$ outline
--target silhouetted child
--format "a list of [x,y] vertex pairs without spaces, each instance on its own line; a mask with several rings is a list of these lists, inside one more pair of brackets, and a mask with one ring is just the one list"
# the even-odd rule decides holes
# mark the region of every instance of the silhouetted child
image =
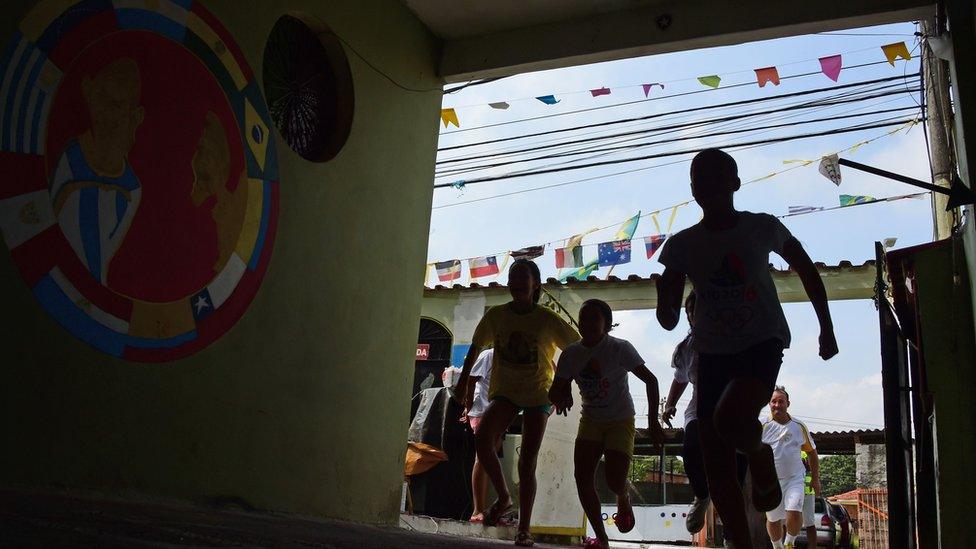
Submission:
[[595,474],[601,457],[605,456],[606,483],[617,496],[618,511],[613,518],[620,532],[627,533],[635,527],[635,519],[628,492],[627,475],[634,447],[635,425],[635,408],[629,389],[628,374],[633,373],[646,384],[649,407],[648,430],[652,442],[659,443],[663,440],[663,432],[658,421],[657,406],[659,392],[657,379],[648,369],[632,344],[609,335],[612,325],[612,309],[598,298],[585,301],[579,313],[579,323],[582,340],[567,347],[560,356],[554,381],[549,394],[558,411],[565,413],[572,405],[571,381],[575,380],[579,386],[582,402],[582,414],[575,446],[575,475],[579,499],[597,537],[585,539],[584,548],[607,549],[609,541],[602,519],[600,502],[595,485]]
[[747,549],[751,544],[744,504],[735,475],[735,450],[747,455],[753,478],[753,501],[758,511],[774,510],[782,498],[770,447],[762,443],[758,415],[772,393],[782,360],[783,349],[790,345],[790,332],[768,267],[770,251],[778,254],[798,273],[820,322],[820,355],[825,361],[838,353],[824,285],[812,261],[786,227],[772,215],[735,211],[732,197],[741,185],[733,157],[717,149],[707,149],[695,156],[690,169],[692,194],[703,211],[703,220],[667,239],[658,260],[666,267],[658,283],[658,320],[665,329],[672,329],[677,325],[686,279],[691,279],[696,295],[692,346],[698,353],[697,413],[704,460],[712,500],[736,549]]
[[[578,333],[554,312],[537,304],[541,293],[541,276],[538,266],[530,260],[520,259],[513,262],[508,274],[508,286],[513,301],[489,309],[476,327],[458,385],[466,401],[469,376],[480,351],[487,346],[494,347],[493,364],[489,388],[489,405],[482,415],[476,436],[477,457],[499,497],[483,514],[484,525],[494,526],[513,503],[496,454],[497,439],[504,433],[521,410],[523,414],[522,444],[519,453],[519,521],[515,545],[531,546],[533,542],[530,532],[531,516],[536,490],[536,461],[552,406],[549,402],[548,393],[554,374],[554,356],[557,348],[562,349],[579,339]],[[471,402],[463,402],[469,410]]]

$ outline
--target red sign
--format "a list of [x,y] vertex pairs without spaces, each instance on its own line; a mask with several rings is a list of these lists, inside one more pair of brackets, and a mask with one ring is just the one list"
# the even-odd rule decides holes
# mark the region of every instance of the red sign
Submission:
[[425,361],[429,359],[430,349],[430,344],[418,344],[416,351],[416,360],[421,361]]

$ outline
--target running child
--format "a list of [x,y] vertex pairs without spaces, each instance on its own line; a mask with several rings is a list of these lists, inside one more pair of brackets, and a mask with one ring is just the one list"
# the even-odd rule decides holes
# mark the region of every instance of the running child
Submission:
[[563,414],[573,405],[571,383],[574,379],[580,387],[582,409],[574,456],[576,485],[581,503],[597,537],[585,539],[584,547],[595,549],[609,548],[609,540],[602,520],[600,503],[595,484],[595,475],[600,458],[605,457],[606,483],[617,496],[618,511],[613,518],[620,532],[627,533],[635,527],[635,519],[628,492],[627,474],[634,447],[635,425],[635,407],[629,390],[628,373],[632,373],[645,383],[649,403],[648,434],[653,442],[662,443],[664,434],[658,421],[657,406],[659,391],[657,379],[646,367],[643,360],[630,342],[609,335],[612,325],[612,311],[608,304],[597,298],[584,302],[579,314],[579,323],[582,340],[567,347],[560,356],[554,381],[548,397]]
[[[536,490],[535,470],[537,457],[551,410],[548,394],[554,375],[554,356],[557,348],[562,349],[579,339],[578,333],[555,313],[537,304],[541,294],[541,276],[538,266],[530,260],[520,259],[513,262],[508,274],[508,286],[513,301],[489,309],[476,327],[458,384],[464,399],[468,401],[466,388],[472,368],[482,349],[490,345],[494,349],[493,366],[489,389],[489,403],[481,418],[476,437],[476,447],[478,459],[499,497],[484,513],[483,524],[494,527],[513,503],[496,453],[496,441],[504,433],[521,410],[523,417],[522,441],[519,456],[518,470],[520,482],[518,532],[514,543],[520,546],[532,546],[533,542],[530,532],[531,516]],[[464,406],[470,408],[470,402],[463,402]]]
[[757,418],[773,389],[782,361],[782,351],[790,345],[790,332],[768,267],[770,251],[780,255],[799,276],[820,323],[820,355],[825,361],[838,353],[823,282],[809,256],[781,222],[771,215],[735,210],[732,197],[741,185],[733,157],[717,149],[706,149],[694,157],[690,170],[692,195],[703,211],[703,220],[667,239],[658,260],[666,267],[657,284],[658,296],[657,317],[663,328],[670,330],[677,325],[686,279],[690,279],[697,296],[692,346],[699,354],[697,414],[704,459],[712,500],[733,540],[731,545],[737,549],[750,548],[750,539],[743,499],[735,480],[735,450],[747,455],[753,478],[753,501],[758,511],[774,510],[782,498],[770,447],[761,441],[761,429]]
[[[488,405],[489,384],[491,376],[493,357],[493,349],[487,349],[480,354],[469,376],[469,380],[467,384],[467,398],[466,402],[470,402],[470,409],[465,408],[460,419],[461,423],[467,423],[476,436],[479,430],[481,418]],[[473,510],[468,522],[477,523],[483,523],[483,515],[487,502],[489,480],[480,461],[476,454],[471,477]],[[501,447],[502,439],[500,435],[496,443],[496,453]]]

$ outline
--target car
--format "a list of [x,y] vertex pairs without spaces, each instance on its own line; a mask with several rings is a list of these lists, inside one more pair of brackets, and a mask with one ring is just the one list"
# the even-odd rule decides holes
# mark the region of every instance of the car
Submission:
[[831,513],[837,524],[839,535],[838,547],[845,549],[850,549],[853,545],[853,539],[852,526],[849,514],[847,510],[843,505],[828,503],[831,509]]
[[802,529],[796,541],[796,547],[825,547],[829,549],[834,549],[840,546],[842,527],[839,522],[835,517],[834,505],[830,504],[824,497],[817,497],[815,500],[815,522],[817,530],[817,536],[816,543],[811,545],[808,542],[805,529]]

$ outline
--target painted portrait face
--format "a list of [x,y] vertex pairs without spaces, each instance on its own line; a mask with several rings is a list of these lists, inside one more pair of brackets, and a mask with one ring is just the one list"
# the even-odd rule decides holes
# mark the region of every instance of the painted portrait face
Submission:
[[121,58],[108,64],[92,77],[85,77],[82,82],[82,91],[85,101],[88,106],[91,123],[91,131],[97,143],[111,144],[118,150],[127,153],[135,143],[135,134],[145,115],[144,110],[140,105],[141,82],[138,64],[130,58]]

